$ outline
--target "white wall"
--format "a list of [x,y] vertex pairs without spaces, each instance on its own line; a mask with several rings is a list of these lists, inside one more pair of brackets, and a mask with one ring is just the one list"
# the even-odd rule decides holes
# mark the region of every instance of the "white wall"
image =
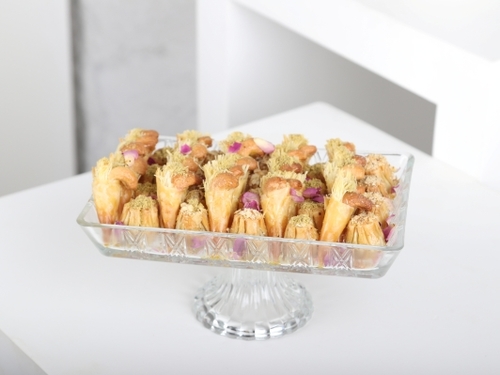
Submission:
[[431,154],[436,106],[432,103],[359,66],[310,40],[230,0],[213,0],[209,5],[203,1],[198,2],[198,103],[199,112],[198,123],[201,130],[211,132],[238,125],[316,101],[325,101]]
[[140,127],[157,129],[162,135],[171,135],[196,126],[195,33],[195,0],[133,0],[127,1],[105,0],[75,0],[75,18],[78,86],[77,90],[79,110],[78,124],[81,137],[79,147],[82,154],[80,170],[89,170],[99,158],[106,156],[116,148],[119,139],[131,128]]
[[46,183],[72,175],[76,171],[73,129],[73,107],[70,38],[69,5],[67,0],[24,0],[20,1],[0,0],[0,195]]

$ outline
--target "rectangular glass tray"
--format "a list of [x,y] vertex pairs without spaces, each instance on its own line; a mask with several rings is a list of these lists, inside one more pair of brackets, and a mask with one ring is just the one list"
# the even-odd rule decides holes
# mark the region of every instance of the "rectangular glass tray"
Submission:
[[[317,274],[339,276],[378,278],[384,276],[404,246],[404,234],[411,176],[414,160],[411,154],[382,154],[397,170],[396,175],[399,180],[394,201],[393,219],[394,233],[386,246],[373,246],[344,243],[313,241],[211,232],[204,232],[104,224],[99,223],[93,200],[90,198],[77,218],[77,222],[100,251],[106,256],[211,266]],[[326,161],[326,152],[320,149],[311,163]]]

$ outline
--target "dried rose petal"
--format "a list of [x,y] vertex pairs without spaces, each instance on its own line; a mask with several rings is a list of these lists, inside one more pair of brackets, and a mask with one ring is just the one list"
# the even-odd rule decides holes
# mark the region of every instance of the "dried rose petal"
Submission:
[[151,157],[149,157],[147,161],[147,164],[150,165],[156,164],[156,161]]
[[234,252],[240,257],[243,255],[245,248],[245,239],[241,238],[238,238],[234,240],[233,247]]
[[315,202],[320,203],[324,203],[324,196],[320,194],[315,195],[312,199]]
[[383,229],[383,232],[386,243],[388,243],[392,238],[395,234],[396,230],[395,231],[395,226],[391,225],[390,225]]
[[191,242],[191,246],[196,249],[202,248],[204,246],[207,239],[204,237],[193,237]]
[[313,198],[318,195],[320,190],[319,188],[309,187],[304,190],[302,194],[304,198],[308,198],[309,199]]
[[294,189],[290,189],[290,193],[291,195],[293,200],[297,203],[305,202],[303,201],[305,200],[303,196],[298,195],[296,190]]
[[180,152],[185,155],[189,153],[190,151],[191,153],[191,147],[187,144],[183,144],[180,148]]
[[255,143],[264,153],[268,154],[272,153],[275,149],[275,147],[271,142],[264,140],[260,138],[253,138],[253,139]]
[[133,149],[125,151],[122,154],[125,160],[125,163],[129,166],[130,166],[138,159],[139,155],[138,151]]
[[253,192],[245,192],[242,196],[241,198],[244,208],[248,208],[255,209],[260,211],[260,199],[259,195]]
[[235,142],[228,148],[228,152],[231,153],[235,153],[239,151],[242,145],[243,144],[239,142]]

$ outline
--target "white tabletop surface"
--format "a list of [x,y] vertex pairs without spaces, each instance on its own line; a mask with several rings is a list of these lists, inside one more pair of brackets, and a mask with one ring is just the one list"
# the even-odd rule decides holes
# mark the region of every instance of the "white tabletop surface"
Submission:
[[500,374],[498,351],[500,344],[500,254],[497,242],[500,238],[497,215],[500,210],[500,194],[481,185],[469,177],[364,123],[322,103],[316,103],[238,128],[243,131],[278,143],[283,133],[304,133],[313,144],[321,145],[327,138],[338,137],[355,143],[359,149],[392,152],[412,152],[416,158],[409,203],[405,247],[387,274],[378,280],[308,275],[295,275],[311,293],[315,308],[311,321],[297,332],[281,338],[258,342],[234,340],[219,336],[204,328],[191,314],[191,303],[197,288],[224,269],[211,267],[111,258],[101,255],[76,223],[76,218],[91,194],[91,179],[88,173],[0,198],[0,329],[47,374],[331,374]]

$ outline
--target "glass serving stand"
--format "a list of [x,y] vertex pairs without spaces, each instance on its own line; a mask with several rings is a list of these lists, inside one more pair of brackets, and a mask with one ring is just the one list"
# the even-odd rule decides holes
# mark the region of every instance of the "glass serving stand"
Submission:
[[[192,264],[230,268],[230,272],[224,272],[201,288],[195,296],[193,310],[196,317],[204,326],[221,335],[248,340],[264,340],[293,332],[304,325],[311,318],[313,307],[310,295],[306,289],[291,277],[290,273],[304,273],[334,276],[377,278],[384,276],[404,246],[404,234],[411,175],[414,161],[413,156],[408,154],[383,154],[392,165],[397,168],[398,185],[392,213],[393,232],[386,246],[373,246],[344,243],[300,240],[209,232],[201,232],[170,229],[100,224],[92,198],[86,204],[76,220],[102,254],[106,256]],[[319,152],[315,161],[324,161],[325,155]]]

